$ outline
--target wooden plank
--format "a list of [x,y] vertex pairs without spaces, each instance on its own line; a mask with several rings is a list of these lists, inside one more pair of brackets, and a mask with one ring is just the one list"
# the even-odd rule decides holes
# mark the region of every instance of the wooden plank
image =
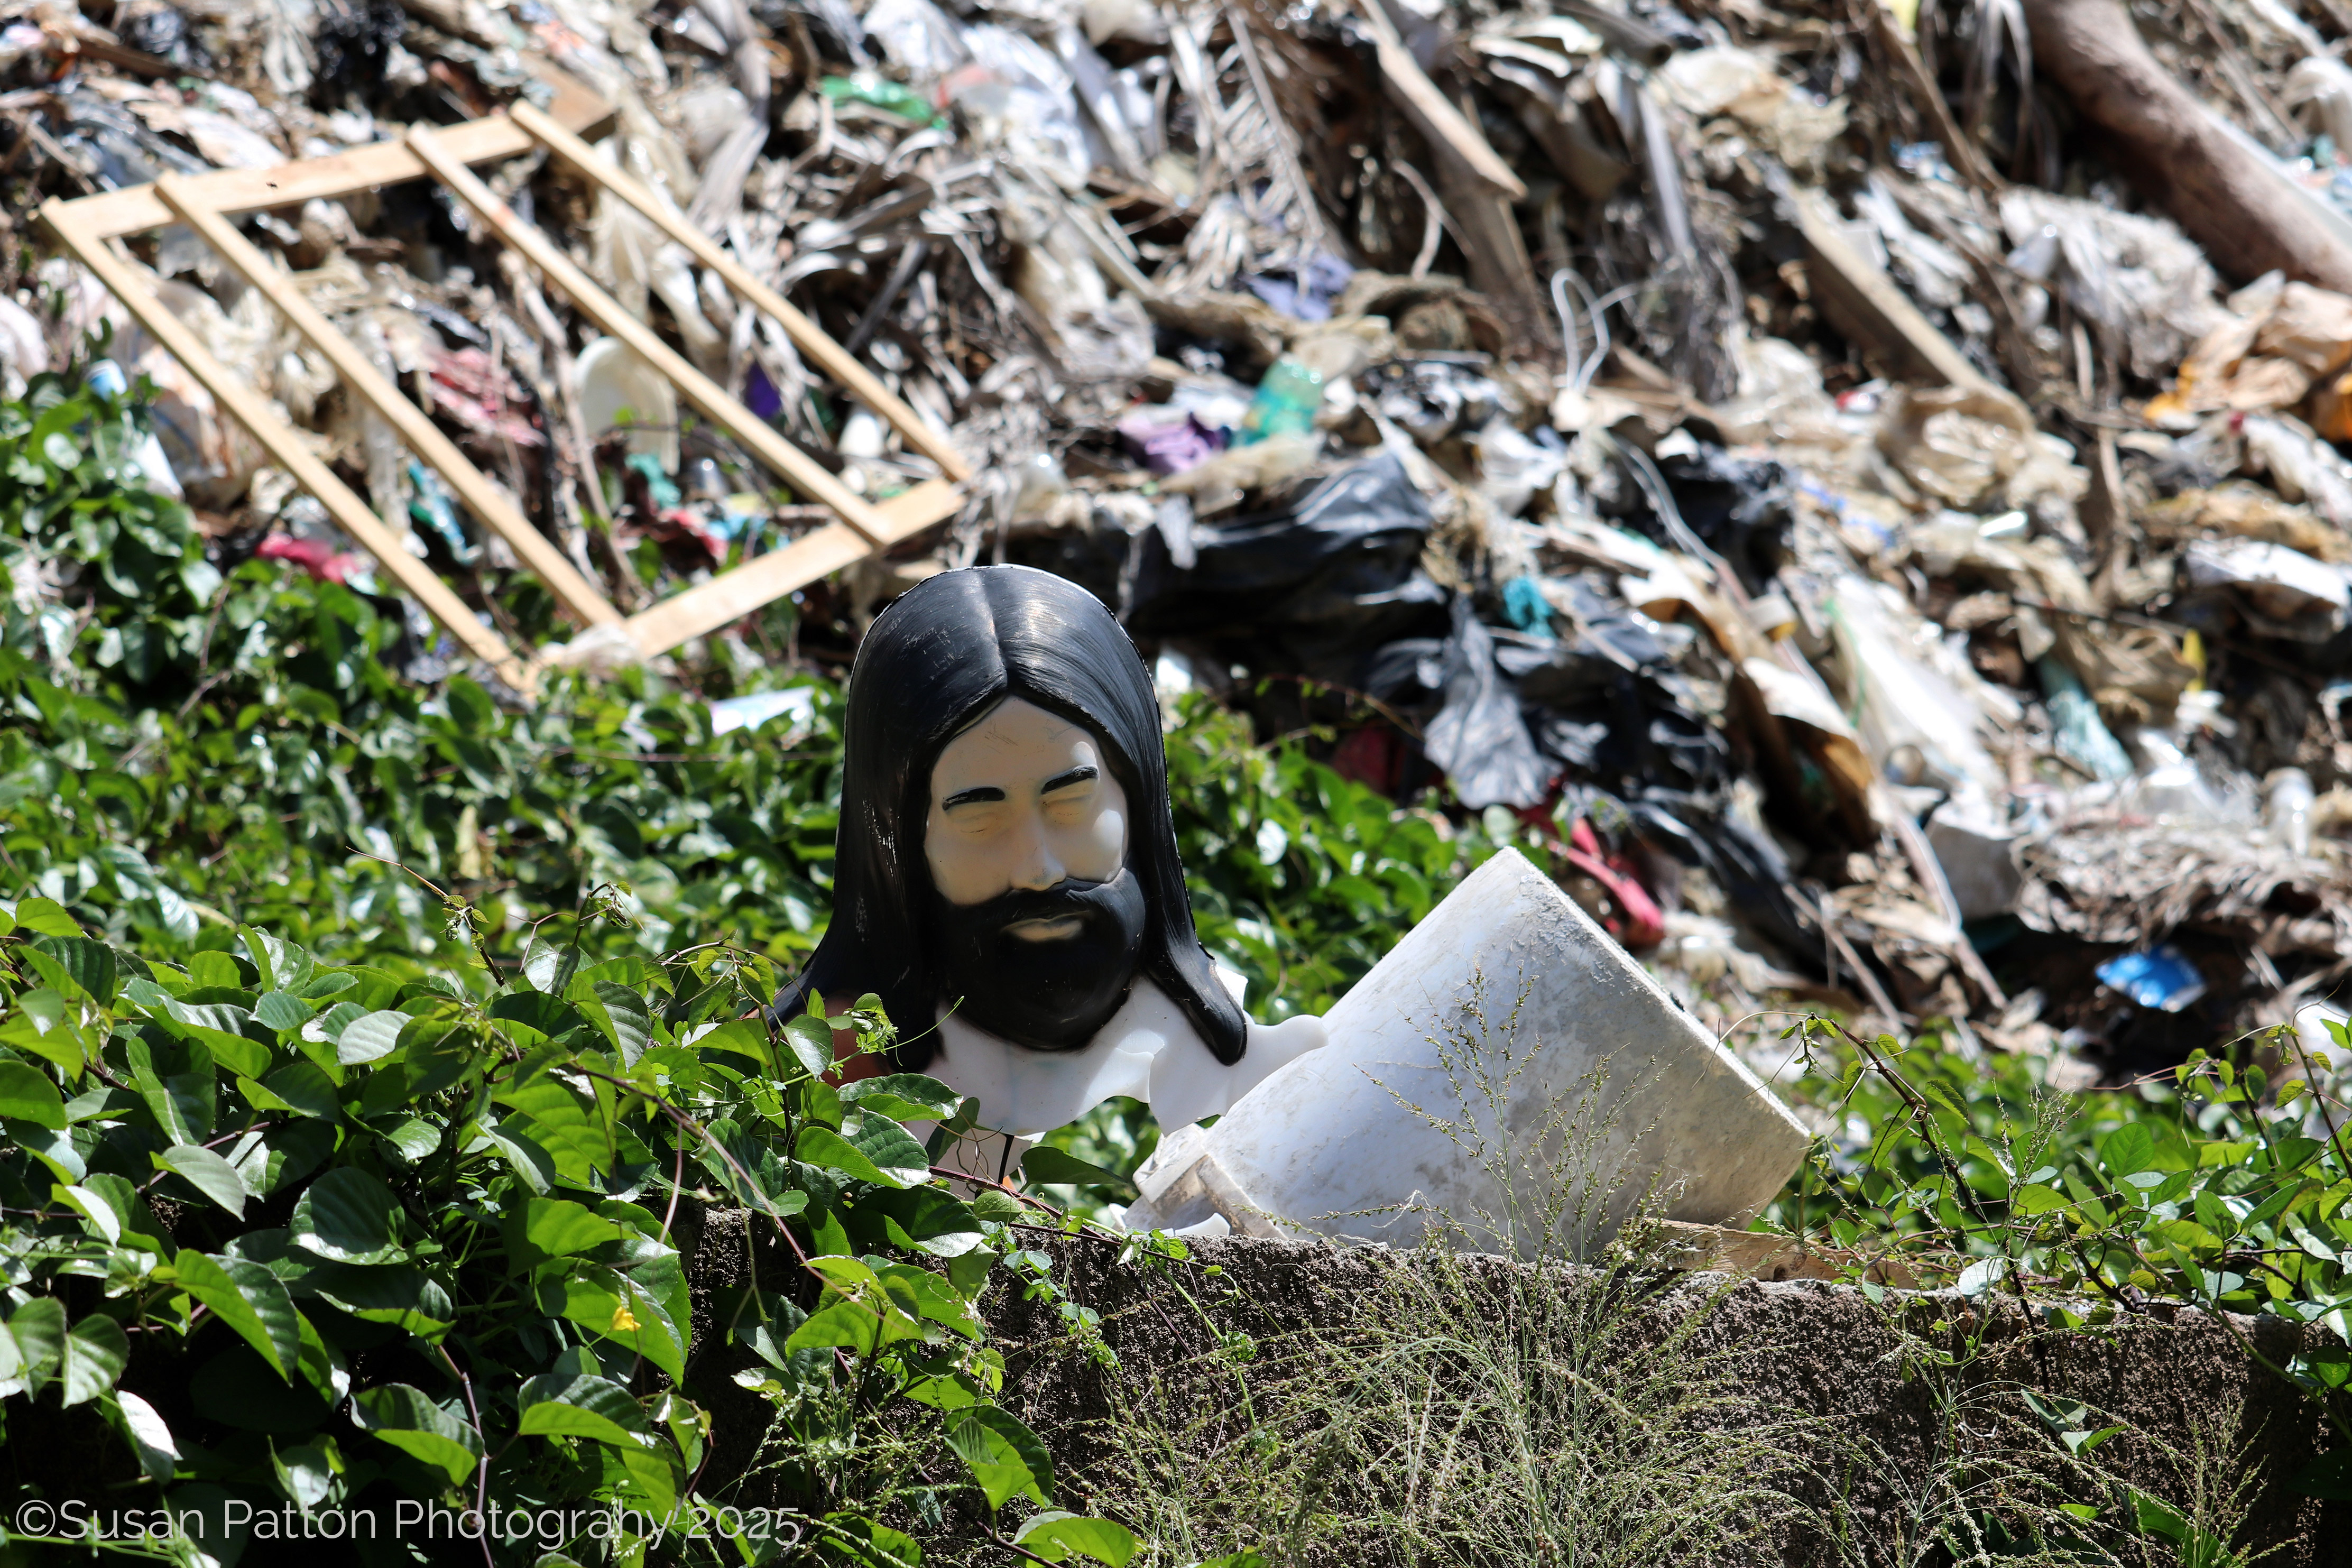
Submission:
[[269,408],[263,397],[215,358],[196,335],[150,290],[140,272],[114,253],[105,239],[81,229],[68,205],[52,200],[41,208],[41,220],[52,237],[77,258],[203,385],[227,416],[234,418],[306,489],[324,505],[334,521],[474,655],[492,666],[509,684],[528,696],[537,688],[537,668],[516,654],[496,632],[481,625],[468,607],[424,563],[408,553],[402,542]]
[[679,388],[692,404],[741,443],[752,455],[803,492],[833,510],[874,549],[884,546],[889,525],[872,507],[673,351],[646,324],[621,308],[540,230],[521,220],[441,143],[436,132],[412,126],[407,142],[425,166],[503,240],[526,258],[604,331],[621,340]]
[[1885,0],[1865,0],[1864,7],[1883,47],[1892,56],[1912,101],[1920,106],[1954,171],[1965,181],[1996,199],[2007,184],[1991,167],[1984,154],[1955,120],[1938,85],[1927,72],[1921,58]]
[[[430,172],[404,143],[388,141],[329,156],[258,170],[229,169],[191,178],[194,198],[210,210],[229,215],[280,207],[313,199],[334,199],[372,188],[425,177]],[[93,195],[68,204],[79,233],[95,241],[142,232],[173,223],[176,216],[149,184]],[[467,164],[496,162],[530,153],[535,142],[508,118],[500,115],[446,128],[439,133],[447,154]],[[558,86],[554,117],[578,130],[609,121],[611,107],[566,77]]]
[[1975,369],[1963,353],[1926,318],[1894,282],[1849,243],[1825,197],[1814,190],[1797,190],[1791,197],[1798,226],[1808,250],[1808,276],[1824,314],[1832,326],[1859,345],[1874,349],[1888,361],[1887,369],[1906,379],[2010,396]]
[[439,473],[468,510],[509,543],[568,612],[583,624],[619,623],[623,616],[514,506],[502,497],[422,410],[388,382],[362,352],[315,309],[290,279],[221,216],[201,205],[194,181],[168,174],[155,183],[156,195],[267,298],[295,329],[330,361],[346,385],[396,429],[410,448]]
[[1359,7],[1376,40],[1378,60],[1387,90],[1434,149],[1443,146],[1460,157],[1469,173],[1515,202],[1527,196],[1526,187],[1481,134],[1424,72],[1410,49],[1405,46],[1380,0],[1359,0]]
[[595,156],[591,146],[544,113],[520,102],[510,110],[514,122],[571,165],[615,195],[717,273],[739,297],[776,321],[802,351],[874,412],[889,421],[908,443],[933,459],[951,480],[971,478],[971,467],[948,438],[892,392],[830,335],[740,264],[730,253],[633,177]]
[[[782,549],[757,558],[710,581],[684,591],[629,618],[627,627],[643,655],[649,658],[730,624],[814,581],[853,564],[871,552],[868,544],[842,524],[828,524]],[[895,544],[954,514],[962,500],[951,485],[935,479],[884,502],[877,510],[886,521],[885,545]]]

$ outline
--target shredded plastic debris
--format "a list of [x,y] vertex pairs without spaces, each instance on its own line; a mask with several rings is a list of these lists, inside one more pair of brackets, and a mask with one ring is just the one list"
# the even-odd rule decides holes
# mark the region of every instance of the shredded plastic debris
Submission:
[[[2114,1072],[2337,992],[2352,964],[2352,742],[2342,728],[2352,628],[2352,124],[2340,9],[2235,5],[2131,12],[2158,64],[2274,188],[2277,236],[2240,222],[2225,246],[2192,185],[2109,163],[2050,113],[2076,77],[2059,34],[1992,7],[1748,6],[1600,0],[1568,16],[1502,5],[1072,0],[412,0],[405,5],[46,0],[0,15],[7,216],[27,235],[37,205],[207,170],[265,170],[583,91],[609,109],[599,150],[827,331],[973,469],[953,517],[796,596],[790,655],[728,644],[840,671],[880,601],[940,567],[1001,558],[1065,573],[1111,604],[1150,657],[1414,808],[1513,814],[1552,848],[1556,874],[1711,1022],[1790,990],[1906,1020],[1962,1018],[1996,1048],[2068,1049]],[[426,181],[251,214],[238,226],[624,611],[808,538],[831,514],[794,493]],[[879,502],[942,475],[940,465],[641,214],[541,154],[480,173],[632,312],[858,497]],[[376,586],[367,558],[78,266],[17,243],[0,256],[0,374],[12,390],[111,328],[101,373],[150,378],[158,438],[141,465],[201,510],[222,553]],[[486,615],[523,566],[194,232],[167,223],[131,241],[165,302]],[[625,637],[597,627],[549,661],[604,671],[635,663]],[[2071,26],[2108,26],[2114,0],[2065,0]],[[796,711],[720,705],[730,726]]]

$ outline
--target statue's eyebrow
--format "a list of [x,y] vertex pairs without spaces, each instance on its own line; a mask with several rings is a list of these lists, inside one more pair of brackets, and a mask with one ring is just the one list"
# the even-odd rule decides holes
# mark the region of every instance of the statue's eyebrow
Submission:
[[1093,780],[1099,776],[1097,768],[1091,764],[1080,764],[1046,781],[1041,787],[1040,794],[1048,794],[1061,788]]
[[1005,793],[1001,787],[983,785],[960,791],[947,797],[942,803],[942,810],[952,810],[963,805],[1001,802],[1005,799]]

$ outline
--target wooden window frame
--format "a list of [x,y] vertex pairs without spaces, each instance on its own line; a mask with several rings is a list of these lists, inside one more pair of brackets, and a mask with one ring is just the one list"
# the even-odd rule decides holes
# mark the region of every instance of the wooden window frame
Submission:
[[[506,542],[582,629],[614,625],[645,658],[724,626],[812,582],[897,545],[957,512],[972,469],[944,435],[888,389],[841,345],[648,189],[595,155],[585,140],[611,125],[611,107],[565,78],[546,112],[528,105],[451,128],[412,127],[403,139],[271,168],[166,176],[150,184],[43,205],[40,222],[58,245],[79,261],[382,568],[467,648],[524,695],[534,693],[543,663],[484,625],[318,457],[259,392],[220,363],[153,291],[153,275],[129,254],[125,237],[185,222],[330,363],[352,395],[381,416],[481,522]],[[351,341],[334,329],[277,265],[236,230],[230,217],[428,177],[437,181],[602,331],[627,344],[761,464],[840,520],[625,617]],[[720,278],[744,304],[773,319],[803,353],[941,468],[943,475],[880,503],[867,502],[690,364],[580,270],[546,234],[515,216],[471,170],[543,149],[639,213]]]

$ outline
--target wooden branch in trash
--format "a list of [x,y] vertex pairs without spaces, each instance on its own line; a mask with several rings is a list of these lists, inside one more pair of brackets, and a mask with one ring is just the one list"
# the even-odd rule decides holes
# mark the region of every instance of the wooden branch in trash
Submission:
[[[833,523],[711,580],[684,591],[629,618],[626,625],[635,645],[646,658],[654,658],[690,639],[719,629],[814,581],[850,565],[873,552],[867,542],[842,524]],[[886,521],[885,545],[908,539],[959,510],[962,500],[952,487],[936,479],[879,504],[876,509]]]
[[513,122],[568,163],[624,201],[718,274],[739,297],[777,321],[800,350],[877,415],[888,421],[908,443],[938,463],[950,479],[970,479],[971,467],[944,434],[934,428],[824,331],[750,272],[730,254],[633,177],[597,158],[589,145],[542,112],[519,102],[510,111]]
[[338,331],[310,303],[298,286],[224,218],[203,205],[187,177],[169,174],[155,182],[156,194],[278,310],[291,326],[329,361],[348,388],[393,426],[413,451],[435,469],[472,513],[507,542],[569,613],[583,624],[619,623],[624,617],[572,564],[465,457],[427,415],[391,384],[352,341]]
[[1359,0],[1359,8],[1376,41],[1378,59],[1385,88],[1435,150],[1450,148],[1479,180],[1516,201],[1528,195],[1524,184],[1479,132],[1423,71],[1378,0]]
[[114,253],[105,237],[82,229],[68,205],[52,199],[41,208],[41,221],[54,238],[80,262],[202,385],[226,416],[241,425],[298,483],[323,504],[337,525],[373,555],[390,577],[456,636],[470,653],[491,665],[509,684],[528,696],[537,686],[536,666],[517,655],[496,632],[481,625],[468,607],[310,449],[299,434],[275,415],[262,396],[209,353],[200,338],[151,291],[140,271]]
[[1890,7],[1882,0],[1864,0],[1864,6],[1882,46],[1891,57],[1912,98],[1928,118],[1936,138],[1959,178],[1990,195],[1998,195],[2007,184],[1992,170],[1983,153],[1954,118],[1938,85],[1927,69],[1912,40],[1905,36]]
[[620,340],[676,385],[696,407],[740,442],[755,458],[807,495],[828,507],[873,548],[883,548],[889,526],[871,506],[693,366],[587,277],[543,232],[520,219],[462,163],[442,147],[436,133],[412,125],[406,141],[422,163],[505,243],[522,256],[604,331]]
[[1962,353],[1928,321],[1886,274],[1861,255],[1845,237],[1825,196],[1814,189],[1797,189],[1790,196],[1797,225],[1808,251],[1808,279],[1826,319],[1852,342],[1878,352],[1893,373],[1909,380],[2009,395],[1977,371]]
[[[398,142],[384,142],[327,156],[260,170],[232,169],[190,177],[194,196],[211,211],[229,215],[298,205],[310,199],[331,199],[424,177],[429,171],[408,147]],[[79,231],[94,241],[136,234],[174,223],[176,216],[148,184],[89,196],[70,204]],[[448,155],[466,164],[497,162],[528,153],[536,146],[531,138],[502,114],[446,128],[437,132]],[[553,118],[575,131],[590,130],[611,120],[611,107],[568,79],[558,89]]]
[[2201,247],[2219,272],[2242,282],[2273,269],[2327,289],[2352,293],[2352,245],[2335,234],[2314,205],[2253,148],[2235,139],[2150,53],[2120,0],[2031,0],[2026,5],[2036,71],[2068,93],[2080,115],[2104,131],[2133,178]]

